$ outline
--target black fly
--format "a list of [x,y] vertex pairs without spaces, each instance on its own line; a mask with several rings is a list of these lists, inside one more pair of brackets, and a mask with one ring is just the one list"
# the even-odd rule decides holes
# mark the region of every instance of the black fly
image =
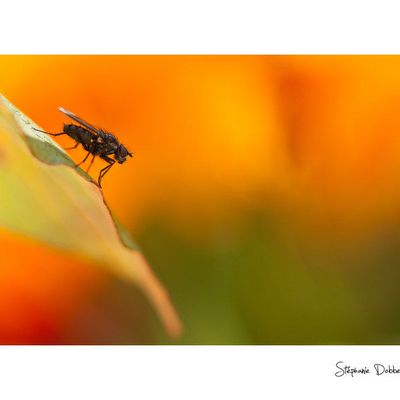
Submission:
[[[77,167],[86,161],[91,153],[92,157],[87,173],[92,165],[95,157],[98,156],[109,164],[99,172],[98,184],[101,188],[101,181],[105,174],[109,171],[116,161],[121,164],[125,162],[128,156],[132,157],[132,155],[123,144],[122,145],[114,135],[101,129],[95,127],[88,123],[71,112],[61,107],[60,106],[59,110],[80,125],[70,124],[65,124],[61,133],[51,133],[39,130],[35,128],[35,130],[46,133],[53,136],[60,136],[65,134],[75,140],[76,144],[72,147],[65,150],[76,149],[80,143],[87,152],[88,152],[84,159],[78,164],[75,166]],[[113,154],[114,159],[110,157]]]

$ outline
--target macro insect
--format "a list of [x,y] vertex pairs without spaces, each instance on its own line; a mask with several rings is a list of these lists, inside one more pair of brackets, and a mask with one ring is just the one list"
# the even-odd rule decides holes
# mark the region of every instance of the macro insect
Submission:
[[[57,133],[52,133],[33,128],[36,130],[54,136],[67,135],[76,141],[75,145],[64,150],[69,150],[77,148],[81,144],[84,149],[88,152],[83,160],[74,166],[77,167],[84,163],[91,154],[92,158],[86,172],[89,172],[96,156],[100,157],[109,164],[99,171],[98,184],[101,189],[101,182],[105,174],[109,171],[116,161],[120,164],[124,163],[128,156],[132,158],[132,153],[130,153],[124,145],[120,143],[116,137],[111,133],[93,126],[71,112],[61,107],[58,109],[78,124],[64,124],[63,132]],[[114,159],[110,157],[112,155]]]

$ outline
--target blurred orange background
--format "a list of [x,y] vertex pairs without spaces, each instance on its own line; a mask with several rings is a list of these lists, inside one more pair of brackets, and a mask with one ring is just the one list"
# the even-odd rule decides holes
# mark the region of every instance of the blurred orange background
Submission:
[[[0,91],[34,121],[50,132],[61,132],[65,117],[56,110],[61,105],[94,124],[115,133],[135,156],[112,169],[103,182],[105,196],[112,210],[130,231],[169,290],[187,331],[179,343],[235,344],[312,343],[397,343],[400,338],[400,302],[397,298],[400,254],[399,240],[400,194],[400,57],[392,56],[0,56]],[[0,231],[0,343],[169,343],[152,311],[141,294],[88,265],[38,243]],[[76,163],[85,155],[81,150],[69,151]],[[103,164],[98,160],[90,173],[95,177]],[[72,145],[70,138],[56,138],[65,147]]]

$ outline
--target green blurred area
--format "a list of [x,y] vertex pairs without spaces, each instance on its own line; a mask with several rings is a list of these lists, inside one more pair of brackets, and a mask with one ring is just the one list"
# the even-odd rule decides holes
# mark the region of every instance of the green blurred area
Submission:
[[361,252],[352,249],[351,244],[339,245],[317,236],[312,240],[298,231],[281,216],[260,210],[240,209],[237,214],[240,221],[221,229],[216,227],[214,234],[200,241],[171,228],[168,220],[161,215],[145,221],[137,239],[155,271],[167,287],[184,323],[185,333],[181,340],[175,342],[166,337],[153,311],[139,291],[134,292],[118,280],[111,280],[106,290],[99,295],[73,324],[81,343],[86,335],[88,343],[191,344],[396,344],[400,342],[400,302],[397,294],[400,283],[399,260],[399,233],[394,226],[370,239]]

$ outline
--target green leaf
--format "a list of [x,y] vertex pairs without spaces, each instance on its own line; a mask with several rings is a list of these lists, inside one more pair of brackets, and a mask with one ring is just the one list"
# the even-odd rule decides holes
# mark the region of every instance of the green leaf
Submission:
[[42,129],[17,109],[0,94],[0,226],[10,231],[22,234],[85,259],[140,287],[158,312],[169,334],[177,338],[181,332],[181,324],[167,293],[153,273],[127,231],[113,218],[105,201],[101,190],[89,175],[79,168],[74,168],[74,163],[65,151],[47,135],[32,128]]

